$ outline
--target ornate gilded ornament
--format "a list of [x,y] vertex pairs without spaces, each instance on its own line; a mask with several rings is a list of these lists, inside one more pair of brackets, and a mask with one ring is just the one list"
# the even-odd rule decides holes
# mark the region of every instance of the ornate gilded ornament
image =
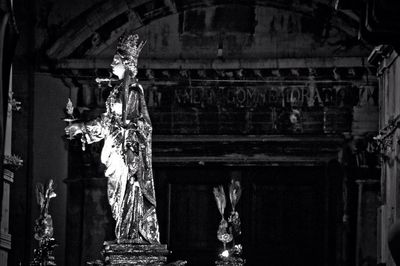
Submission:
[[[214,263],[217,265],[232,265],[236,266],[244,265],[245,261],[241,256],[242,254],[242,244],[235,244],[235,238],[241,235],[241,222],[239,216],[239,214],[236,210],[236,206],[241,196],[242,191],[240,181],[232,178],[229,187],[229,197],[231,204],[232,209],[229,217],[227,222],[224,217],[224,212],[226,205],[226,199],[224,189],[222,185],[218,186],[213,189],[214,197],[215,197],[218,209],[221,215],[221,220],[218,229],[217,233],[217,237],[223,244],[223,251],[219,255],[219,259]],[[231,248],[227,248],[227,243],[232,243]]]
[[4,168],[14,172],[14,171],[18,170],[22,165],[23,167],[23,160],[17,155],[4,155],[3,164],[4,164]]
[[233,237],[233,235],[232,234],[228,232],[228,222],[225,220],[224,213],[226,205],[226,199],[224,189],[222,185],[221,186],[215,187],[213,191],[216,201],[218,209],[221,215],[221,220],[218,228],[217,235],[218,240],[222,242],[224,246],[224,251],[226,248],[226,244],[232,241]]
[[[68,99],[65,110],[67,115],[63,120],[69,124],[67,125],[71,125],[72,123],[73,122],[77,120],[74,116],[74,107],[72,102],[70,98],[68,98]],[[73,136],[70,134],[69,133],[68,139],[71,140],[73,139]],[[83,151],[84,149],[84,144],[82,147]]]
[[228,219],[229,223],[231,223],[232,227],[232,232],[235,238],[236,237],[240,235],[241,235],[241,223],[240,219],[239,214],[236,210],[236,206],[241,196],[242,191],[241,190],[241,185],[239,181],[231,178],[231,182],[229,186],[229,193],[231,205],[232,208],[231,213]]
[[139,55],[144,46],[146,42],[144,41],[138,43],[139,38],[140,37],[136,34],[132,35],[125,35],[120,38],[117,47],[117,53],[121,58],[123,62],[124,65],[129,68],[133,75],[134,76],[136,76],[137,72],[137,64]]
[[40,242],[38,248],[34,250],[34,260],[29,264],[33,266],[50,265],[55,265],[55,259],[53,255],[53,250],[56,245],[53,236],[54,231],[52,218],[48,211],[50,199],[56,197],[56,194],[54,190],[54,183],[51,178],[46,188],[41,184],[37,184],[36,189],[36,194],[37,202],[40,208],[40,213],[39,217],[35,220],[34,233],[34,238]]
[[[396,160],[400,160],[399,156],[395,154],[394,153],[394,148],[393,144],[394,144],[395,133],[398,128],[400,128],[400,115],[399,115],[394,118],[389,119],[388,123],[389,124],[379,131],[378,135],[377,135],[372,139],[376,142],[374,146],[378,149],[381,156],[382,160],[391,163],[396,159]],[[400,140],[396,140],[397,145],[400,144]]]

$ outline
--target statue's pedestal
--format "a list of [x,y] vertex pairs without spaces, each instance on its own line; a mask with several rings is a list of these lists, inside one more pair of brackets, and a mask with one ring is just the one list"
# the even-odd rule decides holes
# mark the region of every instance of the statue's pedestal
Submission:
[[245,260],[241,258],[228,258],[224,259],[220,259],[216,261],[215,260],[215,265],[218,266],[241,266],[245,265]]
[[167,259],[167,255],[169,255],[169,251],[167,249],[167,245],[157,244],[137,244],[127,243],[105,242],[104,245],[103,255],[105,259],[105,265],[116,265],[120,266],[125,265],[152,265],[150,266],[166,265]]

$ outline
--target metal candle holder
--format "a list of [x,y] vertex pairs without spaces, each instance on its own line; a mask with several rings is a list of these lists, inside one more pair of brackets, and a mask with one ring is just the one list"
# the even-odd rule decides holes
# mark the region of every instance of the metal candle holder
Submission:
[[[218,240],[223,243],[223,251],[219,255],[218,260],[214,262],[217,266],[222,265],[229,265],[240,266],[245,264],[245,260],[241,258],[242,252],[242,244],[235,244],[235,238],[241,235],[241,224],[239,214],[236,210],[236,206],[241,196],[241,186],[240,181],[235,179],[231,179],[229,186],[229,197],[231,204],[231,212],[227,221],[224,217],[224,212],[226,205],[226,198],[224,190],[222,185],[218,186],[213,189],[214,197],[215,197],[218,209],[221,215],[221,220],[218,228],[217,235]],[[227,248],[227,243],[232,243],[231,248]]]

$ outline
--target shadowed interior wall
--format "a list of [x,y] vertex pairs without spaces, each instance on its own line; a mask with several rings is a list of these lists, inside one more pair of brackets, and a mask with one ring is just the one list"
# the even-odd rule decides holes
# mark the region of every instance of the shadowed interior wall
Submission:
[[[263,78],[281,80],[299,75],[308,82],[312,80],[309,57],[323,57],[319,66],[329,72],[329,82],[341,82],[340,74],[332,80],[336,62],[333,57],[357,57],[359,63],[342,69],[346,78],[350,80],[355,68],[364,69],[363,59],[369,54],[369,48],[357,40],[357,24],[344,22],[336,17],[328,1],[320,0],[326,5],[315,5],[315,1],[277,1],[283,3],[303,2],[303,6],[286,7],[242,5],[208,6],[203,2],[185,9],[185,4],[193,1],[77,1],[62,0],[20,3],[19,19],[23,26],[24,37],[21,41],[25,49],[19,53],[18,77],[16,96],[21,95],[27,108],[17,120],[15,133],[23,136],[17,150],[24,153],[27,164],[21,171],[21,180],[16,183],[16,195],[22,195],[25,202],[17,198],[15,206],[15,223],[17,251],[25,252],[24,262],[28,261],[33,249],[32,226],[37,214],[33,185],[51,178],[56,179],[58,197],[51,201],[51,211],[55,224],[56,238],[61,244],[56,249],[57,264],[63,265],[65,261],[75,266],[87,260],[100,257],[99,250],[103,240],[110,237],[108,207],[104,199],[105,183],[98,159],[99,147],[92,153],[67,158],[65,144],[62,139],[64,124],[62,111],[69,95],[79,107],[97,108],[94,100],[88,96],[86,102],[78,100],[77,94],[98,92],[93,80],[99,69],[105,77],[115,49],[117,37],[126,29],[135,30],[148,42],[139,61],[141,79],[147,79],[146,87],[153,82],[144,74],[147,69],[155,71],[162,82],[169,81],[181,70],[196,71],[203,68],[213,73],[208,79],[219,79],[217,70],[236,79],[236,71],[248,67],[249,78]],[[208,174],[190,166],[182,170],[180,165],[164,165],[157,170],[155,179],[163,180],[157,195],[166,195],[169,183],[173,195],[169,201],[163,196],[158,210],[163,226],[162,239],[184,255],[184,248],[179,241],[205,238],[213,248],[217,246],[213,221],[205,226],[199,216],[210,215],[210,221],[217,216],[215,205],[208,191],[218,181],[224,181],[221,169],[211,167]],[[299,149],[306,152],[297,157],[313,154],[318,157],[318,143],[300,140],[288,149],[279,142],[265,143],[262,136],[249,148],[246,140],[237,147],[229,139],[219,141],[230,149],[219,149],[212,141],[203,146],[188,144],[188,150],[180,150],[175,143],[159,142],[157,158],[164,161],[163,151],[171,151],[170,158],[193,154],[229,163],[233,160],[263,160],[272,164],[277,160],[287,161],[286,166],[292,163],[284,152],[295,153]],[[286,216],[295,216],[299,214],[294,206],[314,205],[319,199],[320,187],[315,187],[312,179],[307,179],[307,170],[298,174],[305,177],[297,190],[290,185],[297,177],[292,173],[288,174],[293,180],[283,179],[280,185],[262,177],[262,170],[253,179],[243,168],[247,193],[242,202],[249,202],[254,189],[249,180],[256,183],[256,203],[248,204],[255,207],[257,212],[262,212],[261,221],[270,222],[269,217],[285,208],[292,209]],[[182,102],[191,113],[185,117],[184,108],[176,110],[176,131],[162,131],[163,117],[152,116],[155,131],[171,133],[219,132],[203,124],[198,131],[189,122],[194,123],[199,116],[194,102]],[[376,114],[377,108],[356,104],[347,110],[354,113],[354,132],[360,135],[371,128],[363,128],[364,122],[375,123],[369,114]],[[177,221],[188,225],[193,235],[185,236],[176,228],[167,236],[168,213]],[[238,118],[234,115],[238,105],[228,111],[220,110],[224,121],[229,118],[231,132],[237,133],[237,123],[246,121],[245,115]],[[172,89],[157,83],[159,93],[168,96],[168,91],[187,94],[190,78],[184,75],[178,78],[187,83]],[[57,39],[61,41],[60,51],[70,51],[56,58],[60,62],[48,61],[46,54]],[[175,209],[168,209],[163,203],[180,201],[180,196],[196,196]],[[83,60],[81,65],[56,65],[61,69],[52,69],[54,63],[61,63],[63,59]],[[311,122],[317,118],[317,133],[323,133],[322,108],[317,117],[309,116]],[[280,190],[294,197],[282,199],[276,206],[267,206],[272,199],[281,197]],[[366,84],[370,87],[348,87],[352,92],[373,91],[375,84]],[[169,8],[163,5],[169,2],[176,2],[175,13],[156,13]],[[49,72],[61,73],[69,77],[68,89],[61,81],[61,76],[50,76]],[[286,214],[280,213],[269,225],[274,228],[280,226],[279,221]],[[321,210],[320,206],[310,212],[310,217],[318,221]],[[81,31],[88,30],[82,42],[72,38]],[[260,243],[268,233],[270,228],[262,234],[250,236]],[[334,111],[329,113],[331,127],[337,127]],[[195,206],[209,205],[197,213],[190,209],[191,203]],[[102,66],[88,64],[95,58],[106,61]],[[272,242],[278,243],[283,228],[278,228]],[[366,83],[372,74],[368,72],[364,81],[359,74],[355,82]],[[303,59],[303,65],[292,65],[292,57]],[[248,58],[258,61],[257,66],[242,63]],[[127,4],[134,6],[119,13],[117,7]],[[69,191],[62,182],[69,172]],[[196,157],[190,163],[202,165],[205,161]],[[219,45],[223,48],[223,58],[216,58]],[[114,17],[108,24],[101,20],[107,15]],[[76,142],[70,150],[78,153],[80,145]],[[263,128],[257,131],[243,131],[261,134],[268,132]],[[299,233],[296,239],[301,245],[304,234]],[[101,11],[102,4],[108,4],[112,9]],[[259,66],[264,64],[265,69],[255,77]],[[299,227],[308,229],[306,220],[302,220]],[[317,256],[317,262],[330,257],[326,255]],[[230,88],[225,91],[240,92],[242,88]],[[262,229],[262,223],[246,227]],[[274,246],[284,252],[284,245],[279,243]],[[319,230],[314,236],[312,231],[309,235],[320,240]],[[293,205],[289,202],[296,197],[302,198]],[[247,255],[253,242],[247,240]],[[279,65],[282,59],[288,59],[286,66]],[[196,255],[195,246],[191,246],[192,258]],[[195,233],[198,225],[205,235]],[[237,148],[241,149],[242,157],[235,155]],[[172,113],[167,102],[165,113]],[[189,132],[178,121],[183,119]],[[351,129],[351,124],[346,123],[346,132]],[[194,175],[201,181],[192,183]],[[191,94],[191,99],[197,101],[196,94]],[[68,244],[73,250],[63,251]],[[187,62],[183,70],[179,62]],[[209,174],[211,178],[207,180],[202,177]],[[161,68],[167,64],[170,71]],[[264,113],[258,117],[264,122]],[[208,255],[216,253],[209,248]],[[210,117],[215,117],[216,112],[211,112]],[[28,215],[29,222],[22,223]],[[178,220],[184,214],[186,220]],[[262,243],[265,249],[270,243]],[[330,157],[334,158],[336,154],[331,152]],[[73,32],[72,37],[64,33]],[[304,246],[305,254],[310,251]],[[205,242],[198,244],[203,248]],[[272,5],[274,1],[266,1]]]
[[[63,85],[60,80],[55,78],[50,75],[42,73],[36,73],[35,78],[34,107],[33,130],[33,187],[38,183],[46,184],[50,178],[55,181],[55,190],[57,197],[53,198],[50,203],[49,212],[52,217],[54,225],[54,237],[58,245],[55,249],[55,253],[57,265],[63,265],[65,258],[65,239],[66,203],[66,186],[64,182],[68,174],[67,146],[64,139],[64,128],[66,124],[62,119],[65,115],[63,111],[69,96],[69,92],[68,88],[62,89]],[[34,190],[32,190],[32,199],[31,203],[32,213],[32,223],[39,215],[38,210],[39,210]],[[33,247],[37,247],[37,241],[32,237]]]

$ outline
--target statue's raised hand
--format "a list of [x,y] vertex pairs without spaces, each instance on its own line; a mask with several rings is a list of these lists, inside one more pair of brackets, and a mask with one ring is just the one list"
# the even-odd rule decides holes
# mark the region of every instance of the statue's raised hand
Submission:
[[67,126],[64,130],[65,130],[65,134],[70,136],[71,137],[72,137],[76,135],[80,134],[84,131],[82,131],[83,126],[82,123],[72,123],[72,124]]

